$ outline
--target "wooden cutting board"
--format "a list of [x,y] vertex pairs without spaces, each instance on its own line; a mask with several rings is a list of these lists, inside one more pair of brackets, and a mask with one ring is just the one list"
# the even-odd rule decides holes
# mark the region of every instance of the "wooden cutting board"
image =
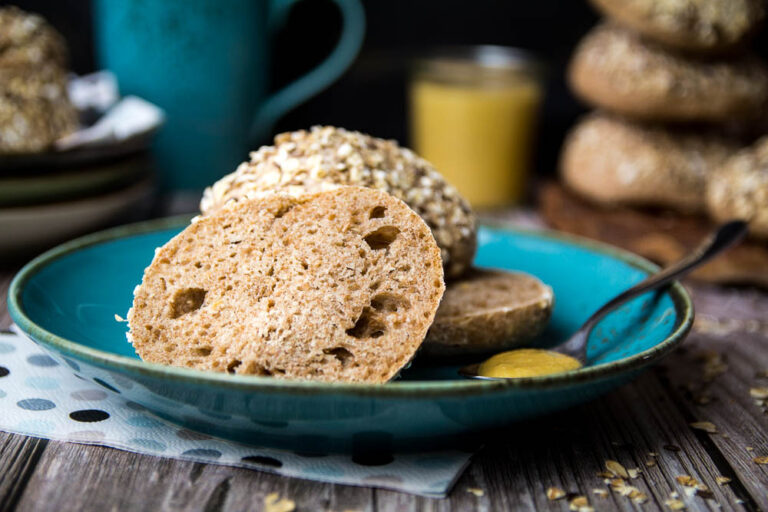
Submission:
[[[706,217],[695,215],[685,215],[669,211],[650,211],[620,207],[608,208],[594,205],[574,195],[558,183],[552,182],[542,187],[539,197],[539,208],[542,218],[553,228],[570,233],[595,239],[623,248],[643,256],[663,266],[680,259],[701,241],[715,227]],[[768,288],[768,245],[760,241],[748,240],[693,272],[691,277],[698,280],[718,283],[749,284]]]

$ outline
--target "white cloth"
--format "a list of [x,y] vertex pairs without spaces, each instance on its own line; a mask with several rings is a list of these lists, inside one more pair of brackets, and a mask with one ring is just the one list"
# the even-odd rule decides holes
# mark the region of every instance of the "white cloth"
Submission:
[[192,432],[158,418],[142,407],[87,381],[77,378],[68,367],[61,365],[25,336],[13,334],[0,334],[0,430],[25,435],[61,441],[100,445],[149,455],[258,469],[298,478],[342,484],[385,488],[430,497],[444,497],[469,463],[470,452],[450,451],[395,455],[390,463],[375,466],[356,464],[349,455],[306,456],[289,451],[248,446]]

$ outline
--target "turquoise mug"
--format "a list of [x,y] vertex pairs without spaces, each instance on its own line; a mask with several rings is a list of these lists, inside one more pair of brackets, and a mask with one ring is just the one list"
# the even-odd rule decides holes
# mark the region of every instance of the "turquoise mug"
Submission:
[[314,69],[274,94],[267,96],[269,61],[270,34],[282,24],[295,0],[94,0],[95,38],[100,65],[116,73],[122,94],[134,94],[158,105],[166,111],[166,122],[155,140],[155,152],[162,185],[167,189],[198,189],[234,170],[256,143],[264,142],[275,121],[290,109],[326,87],[342,74],[355,58],[363,40],[365,20],[363,10],[358,0],[332,0],[342,13],[343,29],[336,47],[326,59]]

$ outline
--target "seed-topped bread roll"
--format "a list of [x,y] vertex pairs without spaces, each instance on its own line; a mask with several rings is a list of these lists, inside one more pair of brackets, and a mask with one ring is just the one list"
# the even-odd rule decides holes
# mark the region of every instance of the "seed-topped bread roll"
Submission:
[[683,131],[642,125],[602,114],[591,114],[578,123],[567,137],[561,154],[560,171],[564,183],[573,191],[592,202],[611,205],[657,206],[687,212],[705,210],[705,193],[708,176],[730,156],[737,146],[728,139],[717,135]]
[[406,204],[382,191],[357,187],[341,187],[335,190],[296,197],[276,195],[248,200],[200,218],[158,250],[135,293],[133,306],[128,316],[130,328],[129,337],[141,359],[152,362],[233,373],[328,381],[385,382],[392,378],[412,359],[432,322],[444,290],[440,252],[427,225]]
[[737,153],[712,175],[707,188],[707,202],[711,216],[719,221],[742,219],[750,221],[750,234],[768,239],[768,136],[757,142],[754,146]]
[[763,62],[752,56],[735,56],[720,60],[693,59],[671,53],[625,29],[611,24],[602,24],[593,29],[583,40],[574,53],[569,70],[569,80],[572,90],[585,101],[595,106],[640,120],[657,121],[728,121],[734,116],[753,116],[765,103],[768,96],[768,69]]
[[736,45],[753,32],[762,20],[765,14],[764,0],[590,0],[594,5],[606,15],[618,21],[624,25],[662,43],[687,51],[707,52],[720,51]]
[[504,350],[518,346],[541,333],[549,322],[554,298],[552,289],[533,276],[523,273],[472,269],[462,279],[449,284],[435,318],[419,355],[436,357],[477,354]]
[[45,65],[37,68],[4,68],[0,66],[0,153],[21,153],[42,151],[48,148],[58,138],[76,129],[77,125],[77,114],[70,102],[67,91],[66,72],[56,66]]
[[251,160],[240,165],[235,172],[223,178],[205,191],[200,207],[204,215],[216,211],[226,204],[275,192],[296,195],[332,188],[338,185],[353,185],[381,189],[404,201],[427,222],[441,250],[446,277],[457,277],[470,266],[476,247],[475,218],[468,204],[458,193],[428,162],[394,142],[334,127],[314,127],[309,131],[299,131],[281,134],[275,137],[275,145],[262,147],[251,155]]
[[62,67],[67,67],[68,54],[65,42],[61,35],[39,15],[25,12],[14,6],[0,8],[0,67],[23,66],[37,66],[45,64],[52,64]]
[[59,34],[39,16],[26,13],[15,7],[0,8],[0,153],[6,154],[39,152],[48,149],[54,141],[77,128],[77,113],[70,102],[67,89],[67,51],[63,40]]

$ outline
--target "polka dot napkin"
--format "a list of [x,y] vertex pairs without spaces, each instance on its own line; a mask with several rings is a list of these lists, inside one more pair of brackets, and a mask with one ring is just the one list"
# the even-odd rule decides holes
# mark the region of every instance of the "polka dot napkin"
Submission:
[[384,460],[360,461],[345,455],[308,456],[288,451],[242,445],[181,428],[154,416],[143,407],[79,378],[46,354],[33,342],[24,336],[15,334],[0,334],[0,430],[8,432],[61,441],[101,445],[150,455],[257,469],[297,478],[352,485],[387,488],[409,493],[434,497],[444,497],[468,463],[472,454],[460,451],[450,451],[395,455]]

